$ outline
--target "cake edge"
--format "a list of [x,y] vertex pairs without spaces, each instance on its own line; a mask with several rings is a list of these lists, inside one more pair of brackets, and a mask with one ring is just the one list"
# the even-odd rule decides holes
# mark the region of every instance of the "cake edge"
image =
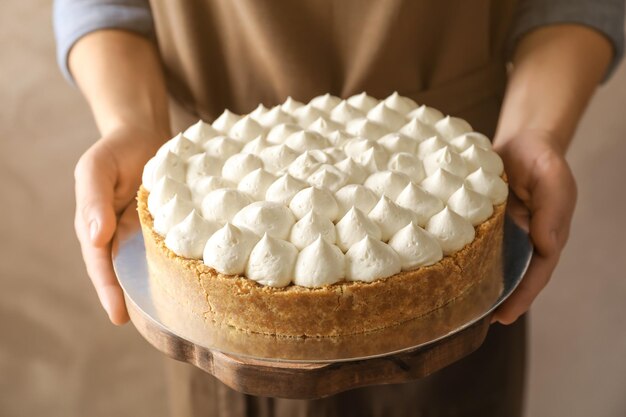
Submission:
[[142,186],[137,193],[137,206],[145,244],[151,282],[160,286],[180,303],[188,306],[192,313],[202,315],[205,319],[255,333],[293,337],[323,337],[356,334],[387,328],[425,315],[458,298],[483,279],[500,279],[502,272],[501,262],[504,218],[506,203],[495,206],[493,215],[477,227],[475,239],[459,251],[433,265],[407,271],[369,283],[344,281],[323,287],[309,288],[293,285],[281,288],[263,286],[245,277],[223,275],[199,261],[178,256],[165,245],[163,237],[154,231],[152,217],[147,208],[148,191]]

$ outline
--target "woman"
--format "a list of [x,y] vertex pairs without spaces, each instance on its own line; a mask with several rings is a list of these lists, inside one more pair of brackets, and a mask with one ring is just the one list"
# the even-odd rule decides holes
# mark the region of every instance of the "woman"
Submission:
[[[113,324],[128,322],[124,301],[110,262],[110,242],[116,227],[116,217],[134,198],[144,163],[171,134],[168,105],[168,92],[185,115],[211,120],[226,107],[236,112],[250,112],[260,101],[267,106],[281,103],[289,95],[302,101],[327,92],[344,97],[363,91],[382,99],[394,90],[469,121],[477,130],[494,137],[494,146],[503,158],[512,191],[518,198],[511,201],[512,212],[525,221],[536,249],[530,267],[519,288],[496,313],[495,321],[483,346],[472,355],[426,379],[407,384],[359,389],[325,399],[312,401],[259,398],[238,394],[209,376],[187,366],[171,364],[173,415],[356,415],[418,415],[521,416],[524,376],[525,320],[519,320],[548,281],[566,242],[576,199],[576,184],[564,156],[582,113],[595,88],[622,54],[624,0],[475,0],[303,1],[293,2],[206,0],[194,2],[93,0],[81,2],[58,0],[54,8],[61,66],[87,97],[102,136],[81,158],[76,167],[76,227],[88,273]],[[183,126],[175,118],[176,132]],[[507,78],[506,64],[511,62]]]

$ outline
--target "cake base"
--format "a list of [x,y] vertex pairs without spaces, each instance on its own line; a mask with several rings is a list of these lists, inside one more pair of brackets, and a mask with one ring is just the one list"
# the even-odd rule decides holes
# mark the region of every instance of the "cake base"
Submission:
[[142,187],[138,194],[138,211],[143,233],[151,282],[159,286],[179,303],[187,306],[192,314],[197,314],[220,325],[226,325],[250,332],[293,337],[319,337],[357,334],[390,327],[417,318],[435,310],[457,298],[484,279],[498,279],[501,275],[501,261],[505,204],[495,206],[493,216],[476,228],[476,238],[463,249],[433,265],[405,272],[369,283],[359,282],[342,282],[318,288],[308,288],[292,285],[282,288],[267,287],[241,276],[230,276],[221,274],[197,260],[186,259],[178,256],[165,246],[164,239],[153,230],[152,217],[147,208],[148,192]]

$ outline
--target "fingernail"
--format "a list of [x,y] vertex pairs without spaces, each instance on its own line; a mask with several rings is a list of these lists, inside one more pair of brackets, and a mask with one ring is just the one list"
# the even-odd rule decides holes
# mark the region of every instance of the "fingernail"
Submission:
[[98,231],[98,222],[95,220],[91,220],[89,224],[89,230],[90,238],[93,242],[96,239]]

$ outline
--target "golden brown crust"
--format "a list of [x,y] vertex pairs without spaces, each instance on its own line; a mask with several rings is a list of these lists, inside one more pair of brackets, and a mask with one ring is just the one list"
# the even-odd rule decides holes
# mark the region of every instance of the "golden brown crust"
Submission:
[[343,282],[319,288],[309,288],[293,285],[282,288],[263,286],[244,277],[223,275],[199,261],[179,257],[166,247],[163,238],[152,229],[152,217],[147,208],[147,191],[142,187],[138,194],[138,210],[143,232],[151,279],[180,303],[188,304],[190,310],[218,323],[253,332],[286,336],[334,336],[361,333],[389,327],[422,316],[444,305],[460,296],[483,279],[500,276],[505,204],[496,205],[493,216],[476,228],[476,238],[463,249],[431,266],[423,267],[369,283],[359,282]]

